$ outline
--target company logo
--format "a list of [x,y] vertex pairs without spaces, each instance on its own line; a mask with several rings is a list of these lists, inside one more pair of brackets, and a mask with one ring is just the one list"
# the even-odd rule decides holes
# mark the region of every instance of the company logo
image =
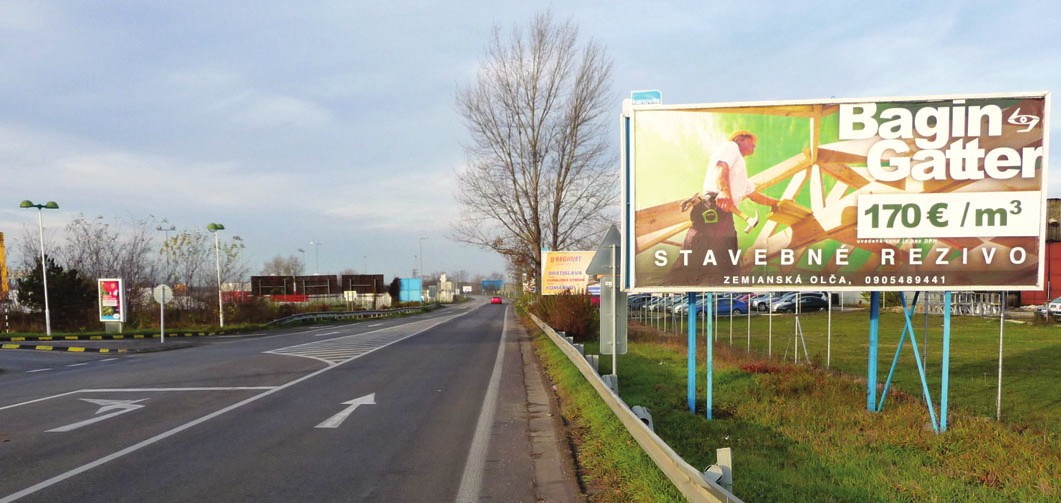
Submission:
[[1039,123],[1040,119],[1039,117],[1032,115],[1020,115],[1020,108],[1017,108],[1007,121],[1010,124],[1018,126],[1027,125],[1025,129],[1018,131],[1022,133],[1027,132],[1034,128]]

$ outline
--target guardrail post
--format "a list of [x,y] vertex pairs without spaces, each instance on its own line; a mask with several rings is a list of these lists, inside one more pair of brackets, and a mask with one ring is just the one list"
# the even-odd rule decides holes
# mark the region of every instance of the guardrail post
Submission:
[[731,450],[729,447],[716,449],[716,464],[708,467],[704,472],[705,478],[721,485],[728,490],[732,490],[733,479],[732,478],[732,457]]

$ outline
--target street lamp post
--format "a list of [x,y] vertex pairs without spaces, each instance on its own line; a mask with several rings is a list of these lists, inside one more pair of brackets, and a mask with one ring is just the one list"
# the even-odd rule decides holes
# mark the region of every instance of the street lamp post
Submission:
[[425,275],[423,268],[423,241],[430,238],[424,237],[419,237],[419,261],[420,259],[419,267],[420,275],[422,282]]
[[312,241],[308,244],[315,246],[316,264],[316,270],[315,275],[319,275],[319,246],[325,243]]
[[[164,247],[167,242],[169,238],[168,236],[169,232],[176,231],[175,225],[171,225],[167,227],[163,227],[162,225],[156,226],[156,230],[164,232],[165,236]],[[167,274],[166,281],[172,280],[173,273],[171,272]],[[163,223],[169,223],[164,220]]]
[[28,200],[25,200],[20,203],[20,208],[38,208],[38,219],[40,235],[40,242],[42,269],[42,275],[44,298],[44,310],[46,325],[46,335],[51,336],[50,313],[47,284],[46,263],[43,236],[42,209],[59,209],[57,202],[51,201],[44,204],[35,204]]
[[219,241],[218,232],[225,229],[224,225],[217,223],[210,223],[207,227],[208,231],[214,234],[215,240],[215,256],[217,271],[218,299],[219,299],[219,322],[221,329],[224,326],[223,303],[221,284],[219,250]]
[[424,281],[425,276],[423,268],[423,253],[422,249],[424,240],[429,239],[426,237],[420,237],[419,240],[419,273],[421,281],[421,294],[422,300],[427,296],[422,293],[426,290],[425,279]]
[[302,248],[298,248],[297,251],[301,253],[301,263],[298,269],[298,274],[293,274],[294,290],[295,295],[298,293],[297,286],[297,277],[295,276],[301,275],[305,272],[301,269],[305,267],[305,250]]

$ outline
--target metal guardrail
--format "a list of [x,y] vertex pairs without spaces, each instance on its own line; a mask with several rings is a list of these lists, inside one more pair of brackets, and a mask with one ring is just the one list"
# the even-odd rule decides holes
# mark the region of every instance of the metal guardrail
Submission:
[[424,311],[428,307],[416,307],[412,308],[401,308],[384,310],[362,311],[326,312],[301,313],[274,320],[265,325],[281,325],[298,322],[307,321],[337,320],[346,319],[378,318],[398,314],[404,314]]
[[604,381],[587,359],[573,344],[535,316],[530,314],[531,319],[544,331],[557,347],[563,351],[619,419],[646,453],[682,494],[690,501],[705,501],[735,503],[742,502],[735,495],[717,483],[706,478],[704,474],[685,461],[651,430]]

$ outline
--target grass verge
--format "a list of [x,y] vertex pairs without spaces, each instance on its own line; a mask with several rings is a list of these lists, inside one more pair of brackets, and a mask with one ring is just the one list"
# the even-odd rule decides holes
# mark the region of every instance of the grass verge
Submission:
[[[1009,386],[1007,400],[1021,404],[1017,420],[1001,423],[983,417],[994,396],[976,387],[997,349],[998,325],[979,319],[967,319],[955,327],[948,431],[938,435],[932,430],[917,376],[899,375],[882,413],[866,412],[864,321],[861,336],[837,334],[834,320],[832,370],[805,364],[796,365],[756,355],[757,345],[767,346],[768,341],[726,343],[728,326],[720,325],[714,353],[713,421],[705,419],[704,342],[700,339],[696,414],[689,412],[686,400],[686,338],[645,327],[631,329],[629,353],[619,358],[620,394],[629,405],[644,405],[652,411],[657,433],[689,463],[700,468],[712,464],[716,447],[731,447],[734,451],[734,494],[747,501],[1061,501],[1061,444],[1056,428],[1057,386],[1050,376],[1058,371],[1053,334],[1040,335],[1044,327],[1007,328],[1016,383]],[[617,433],[601,434],[582,430],[604,428],[595,424],[575,426],[575,438],[587,438],[577,452],[587,479],[609,485],[628,484],[635,489],[616,489],[606,501],[658,501],[673,497],[656,494],[658,487],[639,480],[643,472],[632,472],[594,444]],[[573,422],[586,415],[584,401],[598,401],[587,384],[588,397],[573,392],[578,383],[560,380],[564,407],[575,411]],[[818,335],[806,335],[812,362],[821,362],[822,356],[813,346],[825,342]],[[804,331],[812,333],[823,319],[804,316]],[[565,358],[558,350],[542,347],[543,361]],[[886,350],[882,339],[881,352],[890,364],[896,341]],[[1023,370],[1026,365],[1039,367],[1040,380]],[[564,367],[554,361],[546,366],[551,375]],[[602,358],[602,372],[609,372],[610,358]],[[637,445],[627,438],[620,442],[640,451]],[[572,366],[570,378],[582,379]],[[622,427],[613,417],[614,429]]]
[[531,323],[527,322],[528,330],[535,334],[534,347],[558,397],[560,412],[567,426],[576,457],[580,480],[589,500],[593,502],[623,502],[634,501],[679,502],[685,500],[630,435],[620,421],[586,381],[582,375],[561,351]]

